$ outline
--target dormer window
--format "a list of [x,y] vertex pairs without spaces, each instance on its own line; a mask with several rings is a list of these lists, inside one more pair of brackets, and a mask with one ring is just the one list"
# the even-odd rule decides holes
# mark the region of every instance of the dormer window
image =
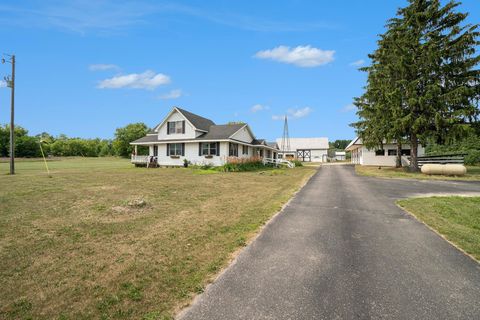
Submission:
[[174,121],[170,122],[167,122],[167,134],[181,134],[185,133],[185,121]]

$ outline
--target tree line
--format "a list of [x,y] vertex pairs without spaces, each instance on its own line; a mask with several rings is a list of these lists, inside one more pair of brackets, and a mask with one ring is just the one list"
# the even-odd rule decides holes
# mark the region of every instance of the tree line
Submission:
[[454,145],[466,137],[480,134],[478,126],[480,91],[480,72],[477,67],[480,61],[476,49],[480,43],[479,39],[478,25],[465,24],[468,13],[457,12],[459,2],[451,1],[444,5],[438,0],[409,0],[407,6],[398,10],[396,16],[387,22],[386,31],[379,37],[376,50],[369,55],[371,65],[361,69],[369,74],[363,95],[354,99],[360,121],[352,124],[367,147],[383,149],[383,143],[397,143],[397,166],[401,166],[401,155],[402,143],[411,145],[410,169],[418,171],[418,145],[430,143],[437,146]]
[[[55,137],[46,132],[33,136],[28,134],[28,130],[17,125],[14,130],[15,142],[15,157],[41,157],[41,147],[46,156],[76,156],[91,157],[114,156],[129,157],[134,148],[129,144],[132,141],[145,136],[149,129],[144,123],[133,123],[121,128],[116,129],[114,139],[102,139],[98,138],[92,139],[88,139],[71,137],[61,134]],[[10,129],[9,125],[0,125],[0,157],[9,157]],[[138,148],[138,154],[147,154],[147,148]]]

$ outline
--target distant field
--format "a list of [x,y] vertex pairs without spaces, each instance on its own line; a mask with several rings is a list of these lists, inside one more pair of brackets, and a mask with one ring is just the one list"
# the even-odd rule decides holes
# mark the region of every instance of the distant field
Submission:
[[432,197],[428,198],[416,198],[397,201],[400,206],[413,214],[419,219],[443,235],[449,240],[480,261],[480,197]]
[[411,179],[434,180],[457,180],[476,181],[480,181],[480,166],[467,166],[467,174],[464,176],[452,176],[430,175],[425,175],[421,173],[415,173],[407,172],[402,168],[381,167],[380,170],[378,166],[366,166],[356,165],[355,168],[356,173],[360,175],[384,178],[407,178]]
[[0,163],[0,319],[170,319],[177,308],[189,302],[194,293],[201,292],[211,277],[224,267],[234,251],[245,244],[248,240],[291,196],[316,169],[310,167],[243,173],[221,173],[187,168],[165,169],[134,168],[126,159],[108,158],[77,158],[49,162],[52,178],[48,177],[41,161],[17,161],[17,176],[7,175],[9,163]]

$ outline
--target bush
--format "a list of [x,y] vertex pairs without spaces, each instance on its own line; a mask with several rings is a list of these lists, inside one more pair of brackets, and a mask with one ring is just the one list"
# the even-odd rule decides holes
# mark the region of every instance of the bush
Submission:
[[251,158],[229,158],[226,164],[221,167],[223,172],[239,172],[254,171],[264,169],[266,167],[263,163],[261,158],[253,157]]
[[206,163],[202,165],[201,164],[200,169],[205,170],[209,170],[213,168],[214,167],[212,163]]
[[473,165],[480,164],[480,150],[470,150],[468,153],[468,155],[466,155],[464,160],[466,165]]
[[15,142],[15,155],[18,157],[25,157],[30,158],[37,157],[41,157],[41,153],[39,144],[39,140],[37,138],[29,136],[23,136],[18,138]]
[[293,160],[292,162],[295,166],[296,167],[302,167],[303,165],[303,163],[301,161],[297,160]]

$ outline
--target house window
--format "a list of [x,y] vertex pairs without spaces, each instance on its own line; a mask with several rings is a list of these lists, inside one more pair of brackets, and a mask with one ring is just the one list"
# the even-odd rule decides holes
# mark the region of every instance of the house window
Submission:
[[238,144],[234,143],[229,143],[229,156],[234,156],[238,157]]
[[401,151],[401,155],[404,156],[410,156],[411,154],[411,150],[409,149],[402,149]]
[[244,155],[248,155],[248,146],[246,145],[242,145],[242,154]]
[[209,142],[205,143],[201,143],[201,155],[217,155],[217,143],[215,142]]
[[159,146],[155,145],[153,147],[153,156],[157,157],[158,155],[158,147]]
[[388,156],[396,156],[397,154],[397,150],[395,149],[389,149],[388,152]]
[[185,121],[174,121],[172,122],[167,122],[167,133],[170,134],[180,134],[185,133]]
[[376,150],[375,152],[375,156],[385,156],[385,150],[383,149],[379,149],[381,150]]
[[170,156],[179,156],[183,155],[183,144],[181,143],[175,143],[171,144],[167,144],[167,148],[168,150],[167,154]]

